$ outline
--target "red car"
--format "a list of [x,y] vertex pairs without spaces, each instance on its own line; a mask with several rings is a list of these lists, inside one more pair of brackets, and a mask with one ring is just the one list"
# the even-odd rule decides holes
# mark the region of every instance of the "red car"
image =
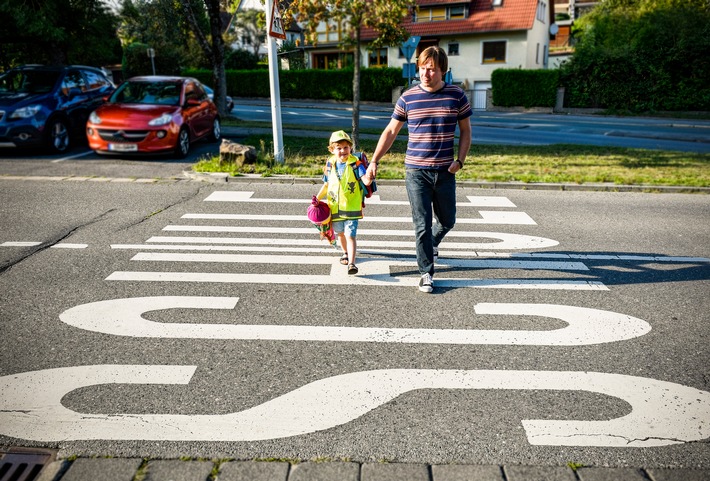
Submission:
[[100,154],[119,153],[140,153],[145,154],[171,152],[182,159],[188,154],[191,143],[205,137],[214,142],[221,138],[221,127],[217,109],[200,82],[193,78],[162,76],[133,77],[121,84],[102,106],[92,112],[86,126],[89,147]]

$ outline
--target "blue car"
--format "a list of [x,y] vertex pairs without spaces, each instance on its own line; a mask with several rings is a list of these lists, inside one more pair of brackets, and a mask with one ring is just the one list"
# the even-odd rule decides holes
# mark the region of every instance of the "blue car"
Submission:
[[11,69],[0,76],[0,146],[29,147],[44,147],[53,153],[61,153],[67,151],[74,141],[85,137],[85,126],[90,113],[103,103],[105,98],[115,90],[115,86],[101,69],[83,66],[71,66],[57,67],[37,65],[26,65]]

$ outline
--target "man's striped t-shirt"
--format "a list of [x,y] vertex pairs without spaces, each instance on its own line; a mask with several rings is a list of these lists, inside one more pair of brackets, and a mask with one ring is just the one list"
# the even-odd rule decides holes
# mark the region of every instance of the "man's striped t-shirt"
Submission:
[[428,92],[418,85],[404,92],[396,103],[392,118],[407,123],[409,139],[405,159],[405,166],[412,168],[435,169],[446,169],[455,159],[454,144],[456,127],[459,121],[472,115],[471,106],[463,90],[459,87],[446,83],[440,90],[433,92]]

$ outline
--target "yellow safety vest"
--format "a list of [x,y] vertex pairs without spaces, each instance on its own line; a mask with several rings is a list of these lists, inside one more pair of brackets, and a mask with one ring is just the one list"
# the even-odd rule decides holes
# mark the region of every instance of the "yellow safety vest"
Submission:
[[361,183],[354,170],[358,159],[354,156],[350,155],[347,161],[347,165],[340,179],[337,173],[337,159],[334,155],[329,158],[330,170],[328,173],[328,204],[331,210],[331,220],[336,221],[351,219],[359,219],[363,217],[362,210],[362,202],[364,194]]

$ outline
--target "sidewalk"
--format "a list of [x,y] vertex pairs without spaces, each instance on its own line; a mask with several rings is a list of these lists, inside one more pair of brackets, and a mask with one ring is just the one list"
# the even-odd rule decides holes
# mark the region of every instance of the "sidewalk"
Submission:
[[[314,462],[310,461],[298,463],[279,461],[239,461],[173,460],[129,458],[79,458],[72,461],[60,460],[47,463],[36,478],[12,477],[12,470],[4,471],[4,461],[0,466],[0,475],[9,474],[1,480],[32,481],[304,481],[649,481],[710,481],[710,469],[691,469],[579,467],[575,469],[567,466],[477,465],[436,465],[405,463]],[[33,469],[31,463],[25,470]],[[22,461],[16,460],[15,467]]]

